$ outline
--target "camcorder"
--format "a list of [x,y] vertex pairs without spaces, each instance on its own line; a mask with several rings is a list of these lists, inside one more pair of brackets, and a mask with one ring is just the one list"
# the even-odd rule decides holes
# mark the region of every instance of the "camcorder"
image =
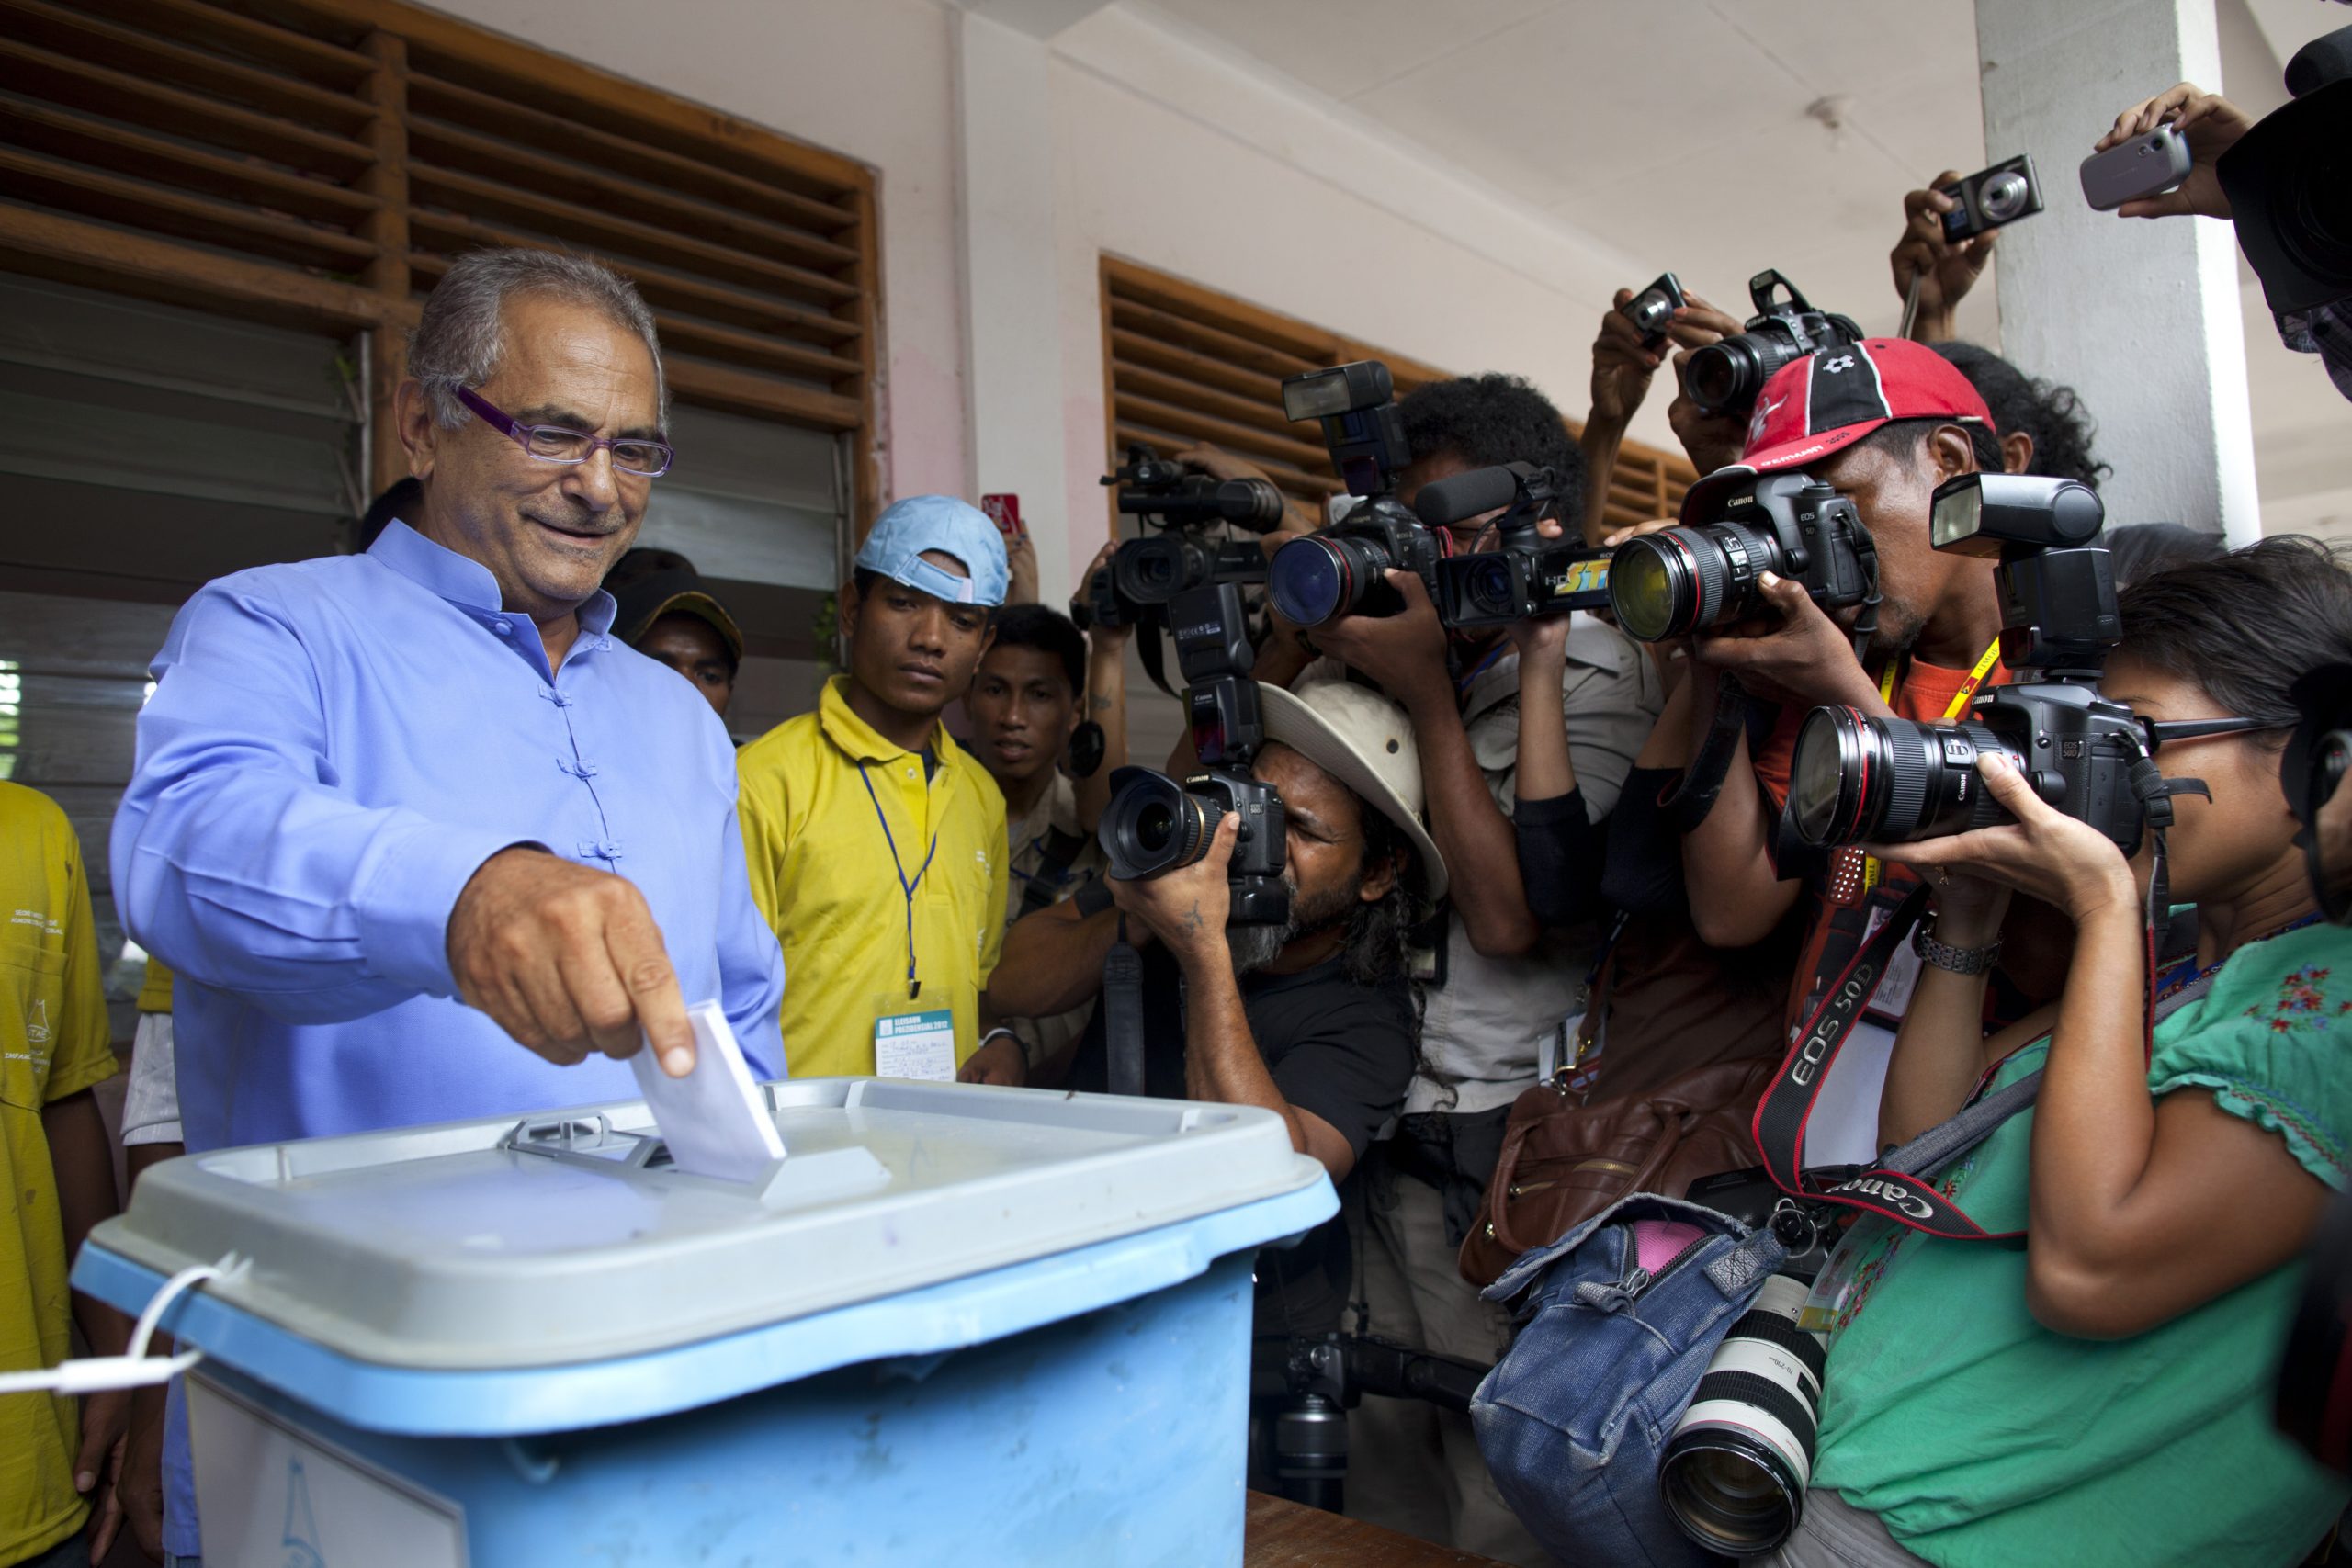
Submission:
[[[1976,764],[1987,753],[2003,756],[2043,799],[2133,853],[2146,827],[2169,825],[2169,795],[2151,755],[2164,732],[2188,733],[2189,726],[2150,725],[2100,694],[2098,681],[2106,656],[2122,631],[2109,554],[2098,543],[2105,513],[2096,492],[2077,481],[2009,474],[1970,474],[1939,486],[1932,501],[1931,542],[1939,551],[1999,558],[1996,581],[2002,608],[2001,657],[2021,678],[1979,694],[1968,719],[1940,724],[1865,716],[1848,706],[1815,707],[1804,721],[1792,760],[1790,809],[1795,832],[1814,845],[1915,841],[2009,822],[2012,817],[1984,790]],[[2211,733],[2237,721],[2207,721],[2195,732]]]
[[1455,628],[1480,628],[1607,605],[1611,552],[1541,536],[1541,521],[1560,516],[1566,499],[1556,471],[1521,462],[1473,470],[1426,485],[1416,497],[1415,511],[1434,530],[1498,509],[1507,508],[1492,525],[1498,540],[1495,549],[1449,557],[1436,563],[1434,602],[1442,621]]
[[1746,618],[1766,609],[1758,580],[1767,571],[1799,583],[1826,612],[1860,604],[1868,608],[1854,630],[1858,650],[1874,627],[1878,576],[1876,546],[1852,501],[1810,474],[1798,471],[1760,475],[1733,489],[1702,491],[1713,517],[1642,536],[1619,546],[1608,567],[1609,600],[1622,629],[1638,640],[1654,643]]
[[1784,366],[1821,349],[1860,343],[1864,334],[1849,317],[1815,310],[1796,288],[1774,269],[1752,276],[1749,286],[1754,315],[1742,333],[1693,351],[1685,370],[1685,388],[1693,403],[1707,415],[1747,415],[1771,376]]
[[1283,405],[1290,420],[1318,419],[1335,468],[1358,503],[1336,523],[1278,549],[1267,570],[1268,595],[1278,613],[1300,627],[1318,626],[1348,615],[1385,616],[1402,609],[1402,600],[1384,576],[1392,568],[1419,573],[1436,598],[1434,568],[1450,548],[1444,536],[1430,529],[1396,497],[1398,475],[1411,460],[1388,369],[1380,361],[1367,360],[1287,378],[1283,384]]
[[1278,791],[1250,774],[1250,761],[1265,742],[1258,684],[1249,677],[1254,660],[1238,584],[1227,582],[1182,592],[1167,604],[1168,624],[1188,686],[1186,694],[1192,733],[1203,768],[1181,782],[1158,770],[1125,766],[1111,774],[1112,794],[1097,830],[1111,876],[1123,880],[1148,880],[1198,862],[1205,856],[1225,816],[1236,816],[1242,826],[1227,869],[1231,899],[1228,925],[1283,925],[1289,918],[1284,812]]
[[1116,508],[1161,534],[1122,542],[1108,568],[1094,573],[1081,600],[1072,601],[1072,619],[1084,630],[1097,624],[1116,629],[1165,619],[1165,608],[1179,593],[1225,583],[1255,583],[1265,580],[1266,558],[1252,540],[1216,537],[1213,531],[1225,526],[1261,535],[1277,527],[1283,517],[1283,499],[1275,486],[1261,479],[1218,479],[1158,457],[1143,445],[1131,445],[1124,464],[1101,483],[1117,487]]

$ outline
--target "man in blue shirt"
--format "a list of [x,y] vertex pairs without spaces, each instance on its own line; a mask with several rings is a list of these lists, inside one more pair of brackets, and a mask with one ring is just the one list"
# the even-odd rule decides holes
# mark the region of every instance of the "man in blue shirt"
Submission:
[[[734,754],[718,719],[689,685],[608,634],[615,603],[597,584],[637,534],[655,478],[668,467],[665,390],[651,316],[628,282],[582,258],[521,250],[476,253],[456,262],[425,304],[398,395],[399,430],[424,496],[413,516],[390,524],[367,554],[255,569],[209,583],[186,604],[153,669],[158,686],[139,722],[137,771],[113,827],[112,858],[119,905],[130,933],[175,969],[180,1103],[188,1150],[638,1097],[625,1058],[648,1039],[673,1076],[693,1063],[685,1001],[718,998],[759,1076],[781,1072],[782,955],[752,901],[735,808]],[[182,1441],[172,1443],[165,1546],[177,1556],[197,1552]]]

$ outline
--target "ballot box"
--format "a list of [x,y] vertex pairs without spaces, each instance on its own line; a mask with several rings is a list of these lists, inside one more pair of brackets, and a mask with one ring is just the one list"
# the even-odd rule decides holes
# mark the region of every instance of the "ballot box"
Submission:
[[1235,1564],[1241,1562],[1252,1255],[1331,1216],[1337,1202],[1318,1164],[1293,1151],[1283,1121],[1258,1109],[880,1079],[822,1079],[762,1086],[787,1150],[759,1180],[735,1183],[671,1169],[649,1112],[633,1103],[220,1151],[149,1171],[126,1214],[96,1229],[74,1272],[77,1287],[134,1313],[178,1269],[212,1263],[223,1275],[174,1300],[162,1325],[204,1358],[187,1376],[206,1568],[584,1564]]

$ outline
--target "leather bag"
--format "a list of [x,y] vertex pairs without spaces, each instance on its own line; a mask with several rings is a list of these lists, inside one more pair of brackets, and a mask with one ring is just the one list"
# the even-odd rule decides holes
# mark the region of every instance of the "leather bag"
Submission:
[[1548,1246],[1635,1192],[1679,1198],[1701,1177],[1758,1164],[1750,1125],[1758,1100],[1778,1072],[1778,1060],[1752,1058],[1696,1067],[1648,1091],[1588,1105],[1566,1088],[1569,1068],[1521,1094],[1509,1115],[1499,1157],[1476,1223],[1461,1247],[1457,1266],[1465,1280],[1484,1289],[1529,1249]]

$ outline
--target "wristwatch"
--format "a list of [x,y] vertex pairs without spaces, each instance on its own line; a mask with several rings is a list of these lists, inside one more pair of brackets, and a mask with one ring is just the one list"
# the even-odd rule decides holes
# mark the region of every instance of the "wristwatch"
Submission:
[[1920,957],[1928,964],[1961,976],[1976,976],[1987,973],[1997,964],[2002,949],[2000,940],[1978,948],[1958,948],[1939,941],[1934,934],[1935,918],[1931,914],[1915,933],[1914,945]]

